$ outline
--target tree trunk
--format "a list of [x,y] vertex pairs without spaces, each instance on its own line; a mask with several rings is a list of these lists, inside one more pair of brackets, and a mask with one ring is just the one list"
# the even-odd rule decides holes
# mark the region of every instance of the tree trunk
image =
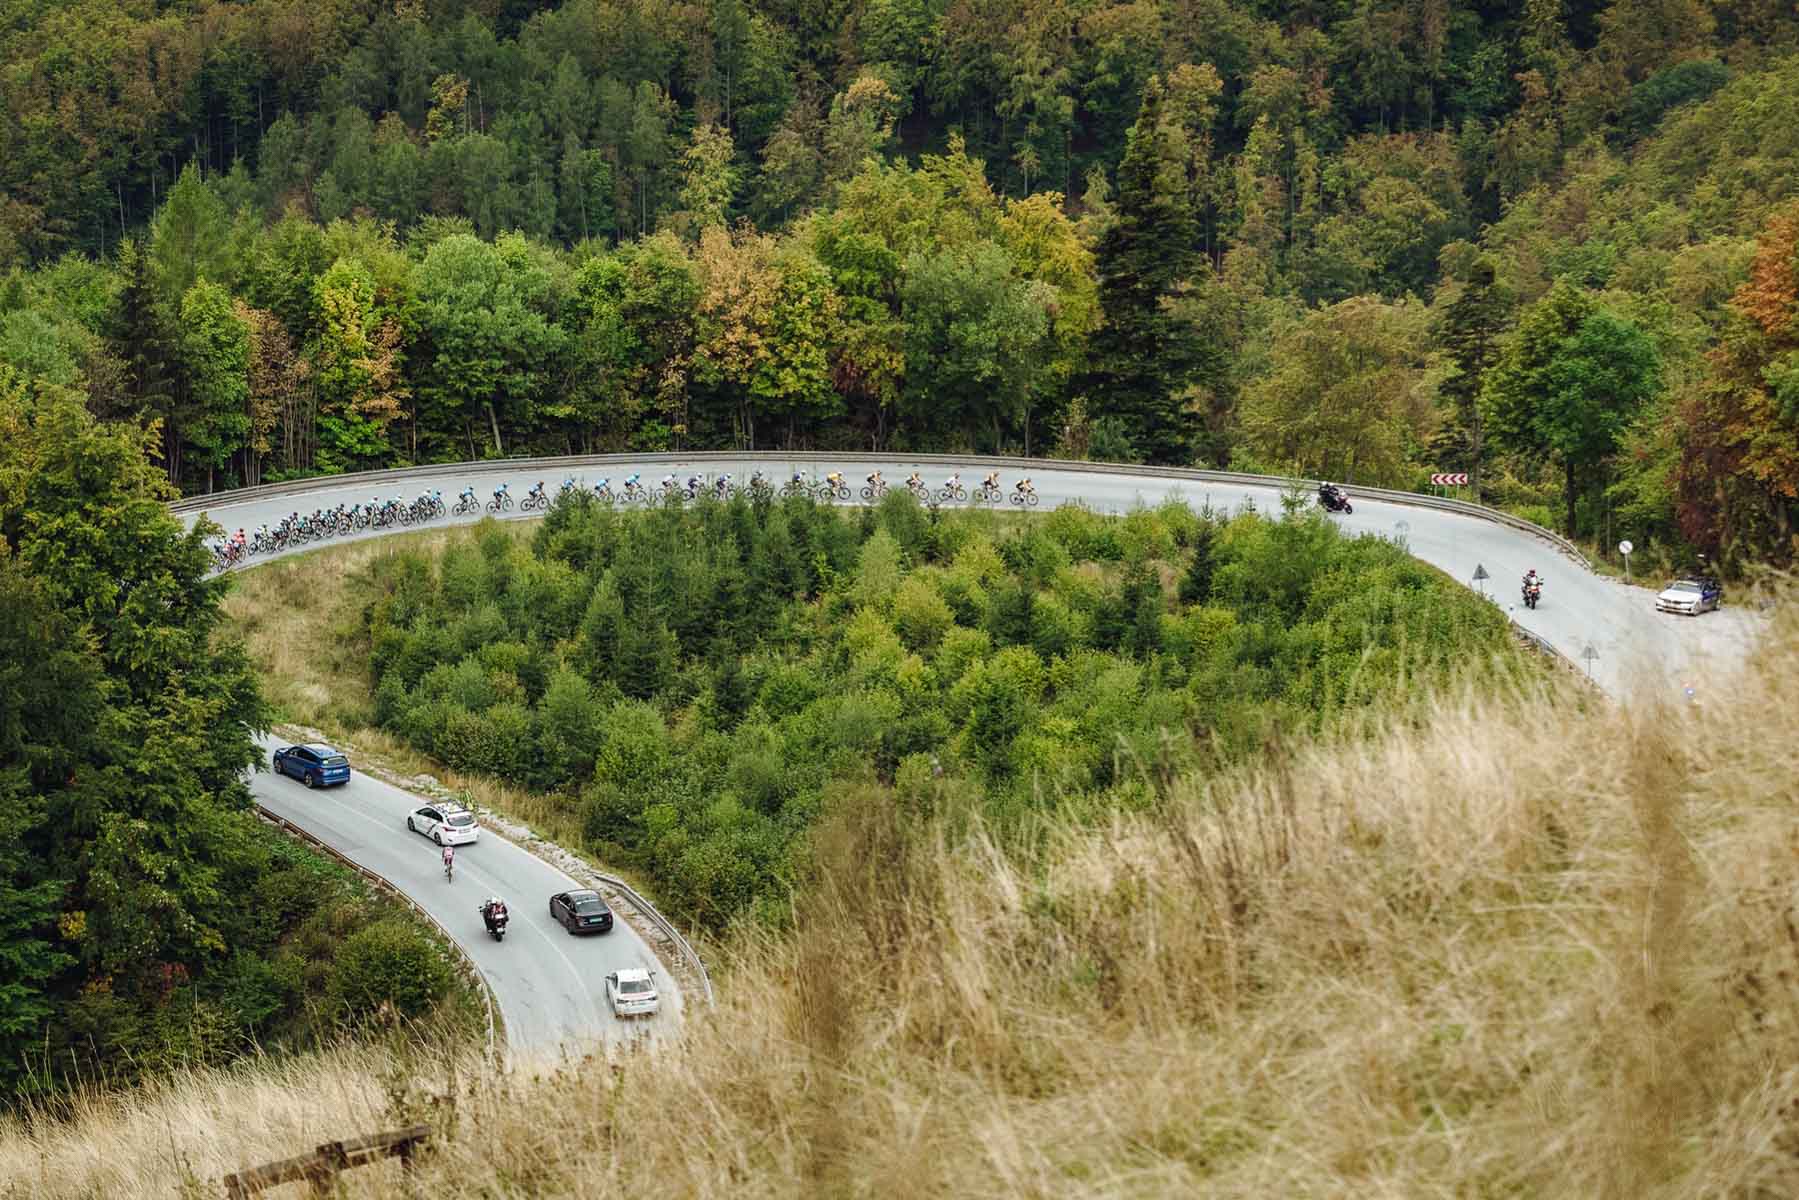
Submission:
[[1570,538],[1574,538],[1576,507],[1576,471],[1574,462],[1570,459],[1565,464],[1566,535]]
[[488,402],[485,406],[490,418],[496,452],[496,456],[504,458],[505,454],[497,421],[497,415],[492,404]]

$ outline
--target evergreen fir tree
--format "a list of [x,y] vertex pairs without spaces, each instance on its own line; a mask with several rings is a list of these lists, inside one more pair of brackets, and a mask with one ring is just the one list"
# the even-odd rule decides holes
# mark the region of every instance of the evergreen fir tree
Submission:
[[1204,604],[1211,596],[1214,566],[1213,547],[1213,528],[1208,524],[1201,524],[1195,535],[1193,558],[1179,588],[1179,600],[1186,605]]
[[1454,420],[1437,439],[1435,447],[1443,456],[1442,465],[1469,471],[1474,496],[1480,496],[1482,468],[1487,453],[1484,426],[1478,401],[1485,372],[1496,361],[1499,350],[1499,336],[1505,313],[1504,299],[1495,283],[1495,267],[1485,257],[1476,262],[1462,291],[1448,308],[1442,342],[1455,369],[1440,385],[1440,394],[1454,405]]
[[1152,77],[1144,91],[1142,104],[1119,167],[1116,207],[1097,250],[1100,301],[1106,322],[1092,339],[1092,370],[1086,388],[1095,417],[1116,416],[1126,421],[1131,439],[1151,462],[1184,463],[1191,460],[1194,440],[1192,424],[1183,411],[1183,392],[1202,369],[1219,361],[1217,352],[1202,346],[1191,327],[1171,314],[1166,302],[1203,266],[1195,251],[1197,229],[1190,203],[1183,133],[1164,113],[1164,93],[1159,79]]

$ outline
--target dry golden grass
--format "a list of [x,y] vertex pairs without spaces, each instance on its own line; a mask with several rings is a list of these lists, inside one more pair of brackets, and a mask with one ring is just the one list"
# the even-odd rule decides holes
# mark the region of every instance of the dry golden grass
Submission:
[[[664,1052],[556,1068],[421,1073],[414,1096],[383,1102],[381,1079],[406,1068],[348,1054],[262,1076],[194,1076],[124,1102],[90,1102],[73,1124],[0,1124],[0,1196],[168,1196],[183,1184],[428,1111],[446,1134],[420,1173],[420,1194],[435,1196],[1566,1196],[1623,1198],[1799,1195],[1799,621],[1787,610],[1749,676],[1690,709],[1578,707],[1525,697],[1445,696],[1433,721],[1373,738],[1310,748],[1232,777],[1175,784],[1155,812],[1117,815],[1103,830],[1053,829],[1028,861],[965,829],[949,796],[936,823],[907,818],[889,796],[845,795],[818,837],[818,877],[798,901],[795,934],[740,939],[717,1007]],[[347,1196],[403,1195],[395,1171],[346,1175]]]

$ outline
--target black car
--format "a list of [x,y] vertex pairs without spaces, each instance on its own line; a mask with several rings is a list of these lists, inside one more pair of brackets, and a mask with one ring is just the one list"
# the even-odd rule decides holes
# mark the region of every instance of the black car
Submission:
[[614,920],[613,914],[601,896],[593,890],[580,890],[556,894],[549,899],[550,916],[560,923],[572,934],[605,933],[612,931]]

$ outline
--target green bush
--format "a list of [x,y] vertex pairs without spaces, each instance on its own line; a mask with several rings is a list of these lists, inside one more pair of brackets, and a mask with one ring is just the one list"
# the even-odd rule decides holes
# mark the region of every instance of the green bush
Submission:
[[443,952],[410,923],[396,918],[381,920],[354,933],[344,940],[333,961],[329,978],[329,994],[342,1013],[353,1019],[370,1016],[387,1004],[404,1017],[424,1017],[450,990],[452,969]]
[[676,915],[717,929],[744,913],[780,911],[816,815],[842,787],[890,781],[935,758],[949,793],[977,797],[988,819],[1002,826],[1051,804],[1096,814],[1109,803],[1141,803],[1142,764],[1167,758],[1210,763],[1257,751],[1273,732],[1320,726],[1446,669],[1469,652],[1508,654],[1503,617],[1379,539],[1348,540],[1315,514],[1224,519],[1168,504],[1112,519],[1069,507],[1020,523],[980,512],[928,513],[898,494],[851,516],[800,501],[673,506],[627,516],[576,504],[545,523],[528,553],[490,531],[446,557],[440,579],[408,567],[405,595],[389,587],[366,608],[380,719],[449,764],[568,792],[591,845],[653,878]]

